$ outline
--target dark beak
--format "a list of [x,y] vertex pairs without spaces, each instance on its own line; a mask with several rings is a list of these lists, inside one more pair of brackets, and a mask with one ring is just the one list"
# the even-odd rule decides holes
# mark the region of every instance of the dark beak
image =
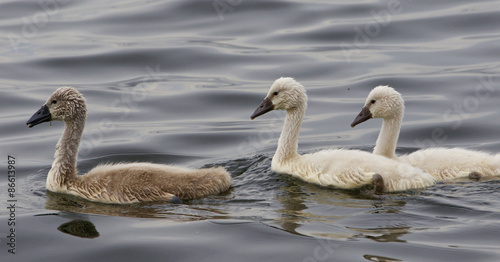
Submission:
[[259,116],[260,116],[274,109],[274,106],[271,100],[271,99],[266,97],[254,112],[251,116],[251,118],[252,120]]
[[41,123],[50,121],[51,119],[51,117],[49,109],[46,105],[43,105],[37,112],[33,114],[33,115],[26,123],[28,126],[30,128]]
[[369,108],[368,106],[364,106],[361,111],[351,124],[351,127],[355,127],[355,126],[368,120],[372,118],[372,116],[369,110]]

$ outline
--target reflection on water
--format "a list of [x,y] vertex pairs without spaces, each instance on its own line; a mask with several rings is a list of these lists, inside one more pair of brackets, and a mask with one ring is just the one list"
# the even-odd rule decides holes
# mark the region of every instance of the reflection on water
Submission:
[[371,255],[365,254],[367,255],[363,255],[363,259],[364,258],[369,261],[384,262],[393,262],[404,261],[394,258],[385,257],[383,256]]
[[[218,209],[216,204],[205,205],[201,206],[195,205],[190,205],[188,201],[181,205],[166,203],[157,203],[153,202],[147,203],[138,203],[125,205],[115,204],[105,204],[94,202],[75,196],[47,191],[47,200],[44,207],[49,210],[55,210],[63,212],[80,213],[100,215],[145,218],[165,218],[176,221],[193,221],[211,219],[223,218],[228,215],[222,209]],[[221,196],[214,196],[212,200],[223,197]]]
[[396,227],[384,228],[375,228],[371,229],[367,228],[355,228],[349,227],[349,229],[355,231],[359,232],[359,234],[353,236],[352,238],[365,238],[373,240],[377,242],[408,242],[399,238],[405,235],[411,233],[412,228],[402,225]]
[[64,233],[78,237],[91,239],[99,237],[99,233],[96,228],[94,224],[92,222],[84,220],[73,220],[71,221],[63,224],[57,228],[60,231]]
[[[220,219],[248,219],[261,221],[274,227],[278,227],[294,234],[315,236],[324,238],[343,239],[369,238],[375,234],[380,234],[396,240],[409,227],[387,221],[387,225],[379,228],[370,228],[368,223],[364,219],[372,216],[385,214],[396,215],[401,212],[406,204],[405,199],[418,196],[419,192],[407,192],[403,194],[397,194],[377,195],[368,187],[357,190],[339,190],[312,185],[292,177],[271,172],[268,167],[270,160],[269,156],[258,155],[250,158],[239,159],[222,163],[211,164],[203,166],[224,165],[233,176],[233,186],[229,191],[217,196],[212,196],[202,199],[186,201],[181,204],[161,203],[140,203],[124,205],[119,205],[96,203],[74,196],[47,191],[43,189],[38,190],[45,192],[46,200],[44,207],[48,210],[54,210],[66,213],[73,213],[142,218],[160,218],[180,222]],[[357,228],[356,224],[350,225],[353,215],[358,217],[357,221],[366,226]],[[335,225],[346,223],[344,227]]]

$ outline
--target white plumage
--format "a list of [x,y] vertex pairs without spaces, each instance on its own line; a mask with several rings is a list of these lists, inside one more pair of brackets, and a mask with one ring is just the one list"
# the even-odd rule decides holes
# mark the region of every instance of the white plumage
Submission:
[[316,153],[301,155],[297,154],[297,146],[299,130],[307,105],[307,96],[304,87],[292,78],[279,78],[273,84],[264,100],[251,117],[253,119],[272,110],[286,110],[287,113],[283,130],[278,142],[277,150],[272,160],[271,168],[274,172],[289,174],[308,182],[320,185],[348,189],[357,188],[374,183],[377,191],[393,192],[430,186],[434,184],[434,179],[428,174],[418,169],[408,165],[363,151],[342,149],[330,150],[324,150]]
[[449,179],[464,177],[478,178],[484,176],[496,176],[500,175],[500,154],[492,155],[484,152],[469,150],[461,148],[444,148],[440,147],[423,149],[410,154],[399,157],[395,155],[396,146],[404,113],[404,101],[400,93],[388,86],[377,86],[369,93],[364,106],[361,112],[356,118],[350,126],[354,126],[371,118],[382,118],[383,122],[382,127],[373,152],[374,154],[384,156],[420,168],[429,173],[438,181]]

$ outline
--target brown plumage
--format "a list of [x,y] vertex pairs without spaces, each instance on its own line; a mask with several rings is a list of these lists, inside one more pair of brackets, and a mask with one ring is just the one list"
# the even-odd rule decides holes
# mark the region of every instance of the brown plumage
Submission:
[[84,128],[86,116],[86,107],[85,100],[79,92],[71,87],[61,87],[54,92],[43,106],[28,120],[27,125],[31,127],[44,122],[57,120],[65,122],[65,128],[56,148],[52,167],[48,174],[46,184],[47,189],[53,192],[64,193],[78,196],[94,202],[109,203],[133,203],[151,201],[166,201],[177,202],[181,199],[193,199],[220,193],[227,190],[231,184],[231,175],[222,167],[218,167],[202,169],[193,169],[177,166],[147,163],[124,163],[99,165],[84,175],[77,175],[76,164],[76,158],[80,141]]

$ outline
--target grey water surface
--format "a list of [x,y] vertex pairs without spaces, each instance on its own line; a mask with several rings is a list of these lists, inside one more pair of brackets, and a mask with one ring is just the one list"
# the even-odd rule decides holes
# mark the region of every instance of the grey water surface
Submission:
[[[500,4],[496,1],[367,0],[359,1],[255,1],[251,0],[169,1],[6,1],[0,2],[0,143],[2,163],[0,173],[0,256],[2,261],[308,261],[500,261],[500,179],[494,178],[477,181],[462,180],[442,182],[428,189],[392,194],[374,195],[368,190],[350,191],[319,187],[270,171],[270,163],[281,130],[284,112],[271,112],[252,121],[249,117],[264,97],[273,81],[280,76],[292,76],[307,88],[309,104],[299,137],[299,149],[302,154],[328,148],[341,147],[371,151],[382,121],[372,120],[353,129],[349,125],[361,108],[369,91],[377,85],[390,85],[402,93],[406,101],[406,112],[397,151],[402,154],[430,146],[460,147],[500,154]],[[78,158],[79,171],[83,173],[102,162],[139,161],[200,167],[219,165],[226,167],[233,177],[233,187],[223,194],[177,204],[104,205],[45,191],[45,181],[63,124],[59,122],[46,123],[30,129],[24,124],[55,89],[64,85],[74,86],[87,98],[88,116]],[[8,181],[8,157],[15,158],[15,185]]]

